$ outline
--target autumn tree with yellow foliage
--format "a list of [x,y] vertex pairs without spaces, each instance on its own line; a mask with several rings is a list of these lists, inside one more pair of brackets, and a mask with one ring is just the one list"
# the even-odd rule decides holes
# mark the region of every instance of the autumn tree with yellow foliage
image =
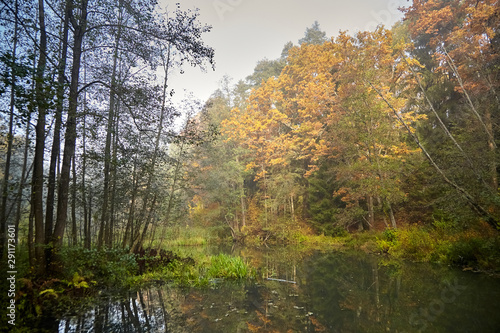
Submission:
[[379,27],[373,32],[360,32],[355,35],[342,32],[335,38],[293,46],[289,43],[280,59],[260,62],[246,84],[240,84],[249,95],[245,102],[235,106],[220,119],[221,140],[238,150],[238,164],[245,169],[247,179],[243,182],[244,202],[241,206],[249,208],[250,224],[259,224],[263,231],[280,224],[282,229],[305,223],[326,234],[336,227],[347,229],[395,228],[406,223],[431,222],[437,215],[466,223],[479,216],[495,227],[500,204],[498,198],[498,158],[496,138],[498,131],[499,82],[498,33],[499,11],[496,1],[416,1],[405,10],[405,19],[389,30]]

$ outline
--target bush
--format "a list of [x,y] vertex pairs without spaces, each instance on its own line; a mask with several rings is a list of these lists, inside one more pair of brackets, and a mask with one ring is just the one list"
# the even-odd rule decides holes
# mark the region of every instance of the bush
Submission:
[[430,261],[431,256],[437,246],[436,242],[429,232],[421,227],[417,226],[412,226],[407,229],[398,232],[399,245],[394,250],[399,255],[413,261]]
[[452,264],[464,267],[469,267],[477,269],[494,269],[498,270],[500,266],[500,241],[499,237],[493,238],[485,238],[473,237],[471,238],[461,239],[450,246],[449,251],[449,260]]
[[397,233],[396,230],[392,229],[386,229],[382,234],[382,238],[377,237],[376,244],[376,248],[378,252],[383,253],[388,253],[394,248],[398,245],[397,237]]
[[66,248],[61,251],[62,259],[64,263],[64,276],[71,279],[77,271],[80,276],[95,279],[100,284],[115,285],[123,281],[123,276],[134,275],[138,270],[138,266],[134,255],[129,253],[125,250],[119,249],[111,249],[102,251],[98,251],[94,249],[90,250],[82,248]]

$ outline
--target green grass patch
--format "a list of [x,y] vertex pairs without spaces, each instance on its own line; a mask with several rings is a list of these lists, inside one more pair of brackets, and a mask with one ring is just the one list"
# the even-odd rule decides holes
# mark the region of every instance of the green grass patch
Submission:
[[241,257],[235,257],[228,255],[224,254],[220,254],[215,256],[210,257],[209,263],[205,271],[205,278],[212,279],[220,278],[222,279],[233,280],[250,278],[255,277],[255,269],[251,268],[247,263],[245,263]]

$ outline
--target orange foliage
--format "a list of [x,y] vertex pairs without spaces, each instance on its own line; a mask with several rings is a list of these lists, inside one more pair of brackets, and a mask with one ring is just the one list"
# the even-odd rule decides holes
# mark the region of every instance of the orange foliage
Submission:
[[[500,60],[498,52],[492,45],[493,38],[498,38],[498,28],[500,24],[500,7],[497,0],[479,0],[447,1],[435,0],[431,1],[415,0],[412,6],[406,10],[406,19],[410,21],[410,31],[414,39],[422,36],[428,39],[428,46],[434,50],[434,55],[440,64],[439,69],[446,73],[452,72],[463,79],[465,89],[477,94],[490,90],[498,89],[499,85],[498,80],[493,77],[491,71],[492,66]],[[457,87],[457,91],[463,88]]]

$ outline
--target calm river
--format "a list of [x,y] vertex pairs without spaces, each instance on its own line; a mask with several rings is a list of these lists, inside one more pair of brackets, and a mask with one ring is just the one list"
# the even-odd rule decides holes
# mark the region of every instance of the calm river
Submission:
[[67,316],[56,322],[59,332],[174,332],[415,332],[500,332],[500,280],[481,274],[454,269],[444,266],[404,262],[393,263],[382,257],[360,253],[350,254],[336,252],[298,251],[292,248],[250,249],[232,249],[233,254],[241,256],[259,270],[259,278],[255,281],[236,283],[214,281],[211,288],[181,289],[166,285],[160,285],[136,292],[104,298],[91,309]]

